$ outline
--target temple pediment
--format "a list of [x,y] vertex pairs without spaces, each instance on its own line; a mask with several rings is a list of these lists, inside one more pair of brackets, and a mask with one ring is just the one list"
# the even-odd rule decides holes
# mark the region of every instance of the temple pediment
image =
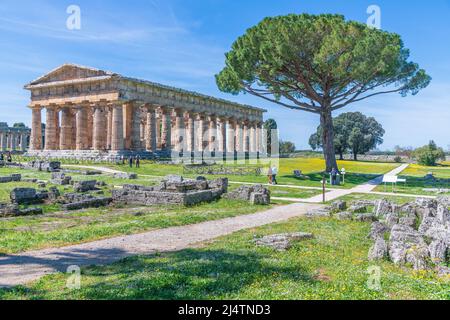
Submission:
[[91,78],[95,78],[113,76],[114,73],[107,71],[86,67],[73,64],[65,64],[57,68],[42,76],[28,84],[26,87],[49,84],[54,82],[58,82],[78,80],[82,80]]

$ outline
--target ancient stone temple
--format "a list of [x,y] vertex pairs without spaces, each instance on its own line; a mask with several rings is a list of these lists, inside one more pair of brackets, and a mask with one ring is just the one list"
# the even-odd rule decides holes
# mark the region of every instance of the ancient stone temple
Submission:
[[7,123],[0,122],[0,152],[10,151],[25,152],[28,148],[31,133],[31,129],[27,128],[24,124],[16,124],[12,126],[14,127],[9,127]]
[[[89,156],[93,154],[118,156],[133,153],[145,156],[183,154],[195,155],[207,153],[215,157],[231,154],[259,154],[263,152],[262,133],[263,114],[266,110],[151,82],[122,76],[111,72],[70,64],[66,64],[24,86],[31,91],[32,131],[29,155],[56,156],[73,155],[77,157]],[[42,138],[43,111],[45,111],[45,145]]]

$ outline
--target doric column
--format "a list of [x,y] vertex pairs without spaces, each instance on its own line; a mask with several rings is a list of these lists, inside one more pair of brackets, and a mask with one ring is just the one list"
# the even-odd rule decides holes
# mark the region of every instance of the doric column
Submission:
[[10,146],[11,151],[15,151],[16,147],[16,134],[15,132],[11,132],[10,134],[11,138],[11,148]]
[[236,138],[235,143],[235,147],[236,151],[240,153],[244,152],[243,130],[243,128],[241,120],[237,120],[236,123],[235,128],[235,136]]
[[88,150],[91,150],[93,146],[93,114],[94,110],[92,106],[90,105],[86,107],[87,117],[87,134],[88,140],[87,142],[88,146]]
[[255,122],[251,122],[253,123],[250,123],[250,139],[249,137],[250,143],[250,152],[255,153],[257,152],[257,143],[256,130],[256,126],[257,126]]
[[0,135],[0,145],[1,151],[6,151],[7,143],[7,137],[6,132],[1,132]]
[[256,152],[260,153],[261,151],[262,153],[262,124],[261,122],[257,122],[256,125]]
[[98,106],[98,105],[94,107],[94,113],[93,118],[94,122],[93,135],[93,150],[99,151],[106,150],[106,112],[104,106]]
[[161,131],[161,125],[162,127],[161,120],[161,114],[158,114],[157,118],[156,119],[156,133],[157,149],[161,150],[162,148]]
[[107,107],[107,148],[109,151],[112,147],[112,108],[109,104]]
[[185,146],[185,141],[186,137],[185,130],[184,115],[184,111],[181,109],[176,108],[178,109],[175,109],[175,134],[174,132],[175,140],[175,151],[180,152],[184,152],[186,147]]
[[33,150],[40,151],[42,148],[42,127],[41,108],[39,107],[35,107],[33,108],[32,109],[32,113],[31,144],[30,149]]
[[140,126],[141,124],[140,109],[138,105],[132,102],[131,107],[132,116],[131,141],[131,148],[134,150],[141,150],[142,146],[141,145],[140,133],[141,135]]
[[205,117],[204,115],[200,113],[201,114],[197,114],[197,142],[196,151],[202,152],[206,149],[204,149],[205,143],[204,145],[205,127]]
[[161,148],[164,150],[170,150],[171,148],[171,109],[169,108],[163,107],[162,109],[162,113],[161,144]]
[[209,115],[211,116],[208,116],[208,151],[212,153],[212,152],[216,152],[218,147],[217,138],[217,117],[213,115]]
[[247,120],[245,120],[243,124],[243,137],[244,149],[243,151],[247,153],[250,151],[249,140],[249,124]]
[[227,144],[226,152],[229,153],[234,153],[236,150],[235,146],[236,134],[235,132],[236,124],[235,120],[230,118],[230,119],[227,120],[227,138],[226,136]]
[[88,145],[88,111],[86,107],[82,106],[76,109],[76,150],[86,150],[89,148]]
[[195,116],[192,112],[187,112],[187,119],[186,140],[186,151],[191,153],[195,151]]
[[26,135],[24,132],[21,132],[20,135],[20,145],[21,151],[25,152],[27,148],[26,139],[27,136]]
[[59,141],[57,141],[58,119],[57,114],[58,116],[58,112],[56,106],[50,106],[46,108],[46,118],[45,141],[45,150],[57,150],[58,148]]
[[123,117],[123,106],[119,104],[115,104],[112,108],[112,119],[111,142],[111,150],[114,151],[120,151],[124,149],[124,140]]
[[157,151],[157,147],[156,126],[156,112],[154,107],[149,105],[147,105],[146,135],[146,147],[147,151],[155,152]]
[[73,137],[72,128],[72,116],[71,109],[68,107],[63,107],[61,110],[61,114],[60,139],[59,146],[60,150],[71,150],[72,148],[72,135]]
[[221,153],[226,153],[227,143],[227,136],[226,138],[227,133],[226,126],[227,120],[224,118],[220,118],[220,129],[218,132],[218,152]]

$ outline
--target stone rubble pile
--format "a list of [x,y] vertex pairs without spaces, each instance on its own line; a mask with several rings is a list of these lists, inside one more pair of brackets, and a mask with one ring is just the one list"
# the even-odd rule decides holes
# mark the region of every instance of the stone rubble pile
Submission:
[[[340,220],[352,220],[364,222],[372,222],[371,230],[368,237],[375,242],[369,251],[368,257],[371,261],[387,259],[398,265],[410,265],[416,270],[436,269],[440,275],[450,275],[450,270],[447,266],[450,262],[450,197],[442,196],[436,199],[419,198],[412,202],[401,205],[396,204],[386,199],[371,201],[364,200],[351,202],[349,207],[344,201],[336,201],[328,207],[319,208],[308,213],[310,217],[334,217]],[[369,208],[373,208],[372,212],[368,212]]]
[[224,195],[224,198],[228,199],[237,200],[249,201],[252,205],[270,205],[270,189],[266,188],[261,185],[244,185]]
[[57,172],[61,170],[61,163],[57,161],[31,161],[24,165],[23,168],[28,169],[42,171],[53,172]]
[[98,190],[97,187],[97,181],[95,180],[88,180],[84,181],[81,181],[75,182],[73,186],[74,190],[74,192],[82,193],[90,191]]
[[36,191],[36,189],[32,188],[14,188],[10,193],[10,195],[11,203],[20,205],[24,204],[24,205],[41,203],[46,199],[48,199],[48,191]]
[[258,246],[263,246],[272,248],[279,251],[284,251],[290,249],[294,243],[305,240],[309,240],[314,238],[313,234],[309,233],[298,232],[296,233],[276,234],[254,239],[253,242]]
[[0,203],[0,217],[12,217],[17,216],[38,215],[43,213],[43,212],[42,208],[38,208],[32,207],[24,209],[20,209],[18,204],[6,204]]
[[135,180],[136,178],[137,180],[138,176],[136,173],[131,173],[122,172],[118,173],[114,173],[113,177],[117,179]]
[[91,194],[68,193],[63,196],[62,205],[63,209],[67,211],[79,210],[89,208],[95,208],[108,206],[113,200],[111,197],[97,197]]
[[18,182],[22,180],[21,174],[13,174],[9,176],[6,176],[0,177],[0,183]]
[[54,172],[53,174],[52,172],[51,183],[58,185],[70,185],[72,182],[72,177],[65,174],[66,173],[60,172]]
[[169,176],[164,179],[160,185],[153,187],[149,187],[138,185],[124,185],[122,189],[113,190],[112,195],[113,201],[126,204],[147,205],[170,204],[192,205],[203,202],[210,202],[218,199],[227,191],[228,185],[228,179],[224,178],[211,181],[200,179],[195,180],[185,179],[180,176]]

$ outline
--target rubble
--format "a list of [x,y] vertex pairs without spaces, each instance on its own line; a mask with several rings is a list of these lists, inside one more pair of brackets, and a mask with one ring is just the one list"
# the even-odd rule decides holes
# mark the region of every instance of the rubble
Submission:
[[293,243],[301,241],[313,239],[314,238],[313,234],[309,233],[298,232],[296,233],[276,234],[262,237],[252,240],[258,246],[263,246],[272,248],[279,251],[284,251],[290,249]]
[[264,187],[261,185],[244,185],[228,193],[223,197],[228,199],[237,200],[247,201],[255,205],[266,205],[270,204],[270,193],[269,189]]

